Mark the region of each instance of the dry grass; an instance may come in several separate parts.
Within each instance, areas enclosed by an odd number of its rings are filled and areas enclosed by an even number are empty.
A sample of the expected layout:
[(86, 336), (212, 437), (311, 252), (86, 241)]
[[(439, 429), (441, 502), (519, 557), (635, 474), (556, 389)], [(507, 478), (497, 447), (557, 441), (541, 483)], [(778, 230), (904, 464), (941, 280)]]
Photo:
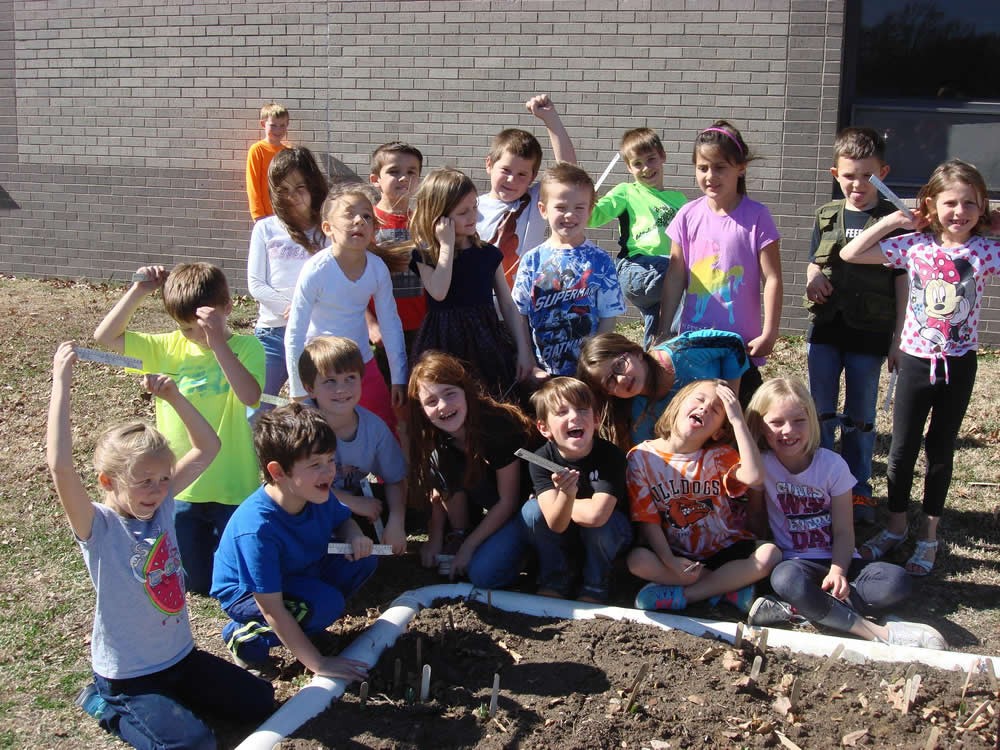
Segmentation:
[[(90, 583), (47, 476), (43, 449), (51, 357), (59, 341), (71, 338), (86, 342), (97, 322), (118, 297), (120, 289), (62, 282), (41, 282), (0, 278), (0, 315), (5, 335), (0, 341), (0, 452), (9, 471), (0, 490), (0, 659), (5, 677), (0, 692), (0, 747), (122, 747), (72, 706), (73, 697), (89, 678), (89, 641), (93, 598)], [(911, 613), (939, 627), (957, 649), (1000, 654), (1000, 522), (997, 515), (1000, 486), (1000, 361), (994, 353), (982, 355), (976, 392), (959, 443), (956, 474), (942, 529), (947, 546), (934, 576), (920, 583)], [(82, 363), (74, 390), (74, 435), (78, 467), (86, 472), (95, 437), (105, 425), (150, 413), (132, 377), (103, 366)], [(213, 602), (193, 596), (191, 614), (198, 643), (215, 642), (223, 619)], [(764, 374), (802, 373), (805, 364), (802, 339), (784, 339)], [(888, 446), (889, 416), (880, 414), (876, 464), (876, 494), (884, 497), (885, 456)], [(156, 302), (147, 303), (134, 323), (138, 330), (168, 330), (171, 324)], [(242, 301), (232, 319), (235, 329), (248, 331), (254, 309)]]

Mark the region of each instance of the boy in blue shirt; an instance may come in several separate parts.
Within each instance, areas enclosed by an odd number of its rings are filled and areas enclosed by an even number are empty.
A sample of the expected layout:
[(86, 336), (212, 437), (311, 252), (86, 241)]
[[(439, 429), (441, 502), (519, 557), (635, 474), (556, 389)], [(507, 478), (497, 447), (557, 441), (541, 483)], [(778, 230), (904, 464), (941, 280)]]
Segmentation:
[(586, 231), (594, 203), (594, 184), (587, 172), (574, 165), (560, 162), (543, 174), (538, 209), (549, 225), (552, 234), (545, 242), (526, 253), (521, 259), (512, 291), (513, 301), (529, 327), (539, 364), (550, 375), (574, 375), (583, 340), (595, 334), (613, 331), (616, 317), (625, 312), (624, 300), (613, 262), (605, 251), (587, 240)]
[(615, 264), (624, 295), (642, 314), (644, 326), (643, 349), (649, 349), (659, 325), (660, 300), (664, 276), (670, 260), (671, 244), (665, 230), (687, 199), (682, 192), (663, 188), (663, 168), (667, 157), (659, 136), (650, 128), (635, 128), (624, 133), (620, 145), (620, 155), (635, 182), (620, 183), (596, 202), (589, 223), (592, 228), (602, 226), (615, 219), (619, 220), (621, 249)]
[[(260, 668), (267, 664), (270, 648), (283, 643), (308, 670), (327, 677), (362, 678), (366, 671), (360, 662), (322, 655), (308, 636), (321, 632), (342, 615), (346, 601), (375, 571), (376, 559), (370, 556), (373, 541), (362, 534), (347, 508), (331, 493), (335, 472), (336, 436), (318, 411), (297, 403), (263, 413), (254, 428), (254, 444), (266, 483), (244, 501), (230, 519), (216, 553), (211, 595), (217, 599), (230, 619), (221, 634), (237, 665)], [(350, 555), (328, 554), (331, 535), (351, 545)]]

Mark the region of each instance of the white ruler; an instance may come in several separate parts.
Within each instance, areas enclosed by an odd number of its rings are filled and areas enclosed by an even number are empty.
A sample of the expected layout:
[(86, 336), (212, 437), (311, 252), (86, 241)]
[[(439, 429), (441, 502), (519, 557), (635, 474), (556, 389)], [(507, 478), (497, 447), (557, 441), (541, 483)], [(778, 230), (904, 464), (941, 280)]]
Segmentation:
[(81, 347), (76, 347), (75, 352), (79, 360), (96, 362), (113, 366), (136, 369), (142, 369), (142, 362), (139, 358), (125, 356), (120, 354)]

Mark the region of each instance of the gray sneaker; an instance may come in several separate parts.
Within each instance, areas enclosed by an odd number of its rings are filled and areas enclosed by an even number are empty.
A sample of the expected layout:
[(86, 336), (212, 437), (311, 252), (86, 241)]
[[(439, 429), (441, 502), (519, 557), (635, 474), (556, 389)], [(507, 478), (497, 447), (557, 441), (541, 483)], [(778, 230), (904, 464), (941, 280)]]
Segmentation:
[(764, 596), (756, 599), (750, 607), (747, 617), (747, 623), (752, 626), (764, 627), (792, 621), (795, 617), (795, 613), (789, 605), (771, 596)]
[(943, 636), (933, 627), (919, 623), (894, 620), (887, 622), (888, 635), (887, 644), (942, 650), (947, 650), (948, 645)]

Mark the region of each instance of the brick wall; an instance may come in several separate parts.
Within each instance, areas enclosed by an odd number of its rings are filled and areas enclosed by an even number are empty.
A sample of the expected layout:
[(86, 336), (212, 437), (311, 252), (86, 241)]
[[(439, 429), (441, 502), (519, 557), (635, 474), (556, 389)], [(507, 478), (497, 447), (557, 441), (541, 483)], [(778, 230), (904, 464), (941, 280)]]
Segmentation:
[[(455, 165), (485, 187), (484, 157), (491, 137), (500, 128), (519, 125), (545, 138), (541, 126), (522, 107), (533, 92), (551, 93), (576, 145), (579, 160), (596, 176), (605, 168), (624, 129), (644, 125), (659, 129), (668, 152), (667, 185), (697, 196), (690, 158), (693, 135), (719, 116), (737, 123), (759, 158), (749, 169), (750, 194), (770, 207), (781, 230), (786, 295), (782, 331), (804, 329), (800, 300), (812, 211), (831, 196), (828, 155), (837, 123), (843, 4), (818, 0), (584, 0), (574, 2), (497, 0), (286, 3), (280, 15), (273, 4), (145, 0), (52, 2), (0, 0), (0, 202), (0, 204), (0, 273), (124, 279), (141, 263), (203, 258), (223, 265), (238, 290), (245, 290), (245, 256), (250, 230), (243, 184), (245, 150), (257, 137), (256, 111), (264, 100), (282, 101), (292, 112), (290, 139), (315, 151), (331, 173), (366, 175), (370, 150), (387, 140), (406, 139), (423, 149), (429, 166)], [(594, 235), (607, 249), (615, 248), (611, 232)], [(620, 164), (608, 184), (628, 177)]]

